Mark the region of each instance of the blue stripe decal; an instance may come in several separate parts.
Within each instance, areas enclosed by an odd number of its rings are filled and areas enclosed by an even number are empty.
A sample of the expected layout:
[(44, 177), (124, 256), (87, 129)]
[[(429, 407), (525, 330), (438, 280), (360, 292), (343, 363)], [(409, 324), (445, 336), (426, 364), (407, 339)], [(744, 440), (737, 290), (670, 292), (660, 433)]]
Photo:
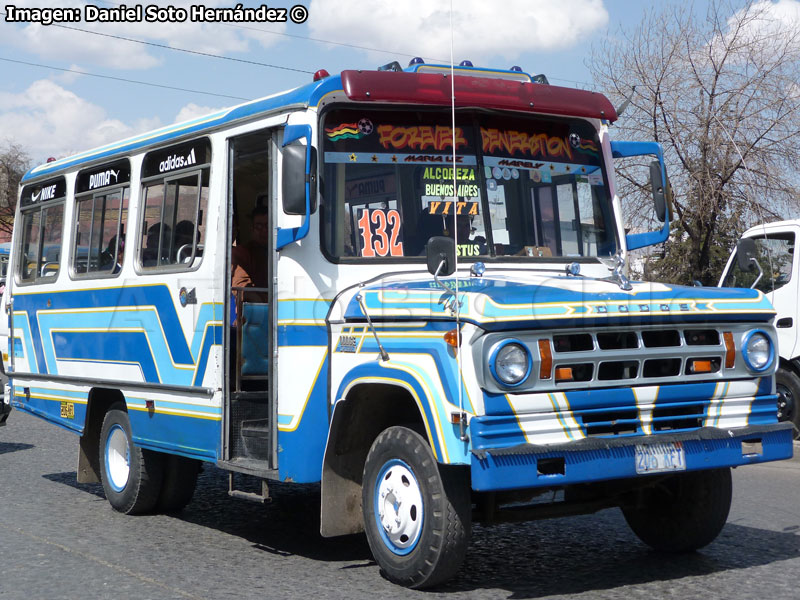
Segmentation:
[[(17, 294), (15, 301), (15, 313), (26, 312), (30, 326), (31, 354), (38, 373), (57, 373), (57, 360), (91, 360), (139, 364), (146, 381), (185, 385), (200, 385), (206, 369), (211, 346), (222, 343), (222, 326), (215, 322), (216, 313), (222, 314), (221, 304), (204, 304), (199, 308), (192, 338), (190, 344), (181, 328), (175, 304), (167, 285), (156, 285), (40, 294)], [(26, 320), (15, 314), (24, 330)], [(132, 343), (139, 353), (133, 355)]]
[(279, 325), (277, 333), (278, 341), (278, 346), (322, 346), (327, 347), (328, 343), (328, 335), (326, 326)]
[[(147, 346), (147, 337), (144, 333), (118, 332), (113, 335), (94, 332), (82, 332), (76, 333), (62, 332), (54, 335), (56, 356), (61, 360), (93, 361), (129, 364), (139, 364), (144, 380), (149, 383), (160, 383), (160, 378), (152, 354), (144, 350)], [(54, 361), (50, 371), (56, 372)]]

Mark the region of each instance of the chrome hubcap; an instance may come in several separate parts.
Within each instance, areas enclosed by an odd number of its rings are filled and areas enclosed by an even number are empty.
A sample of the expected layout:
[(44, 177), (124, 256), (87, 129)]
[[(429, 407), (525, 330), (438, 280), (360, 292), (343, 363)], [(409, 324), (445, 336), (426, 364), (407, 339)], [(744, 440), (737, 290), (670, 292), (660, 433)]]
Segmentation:
[(378, 484), (376, 501), (377, 515), (385, 539), (396, 553), (402, 554), (412, 549), (419, 539), (422, 528), (423, 514), (423, 504), (421, 491), (414, 475), (404, 463), (397, 461), (387, 465)]
[(130, 470), (130, 460), (128, 440), (124, 430), (119, 425), (115, 425), (112, 429), (107, 441), (106, 452), (106, 463), (107, 471), (111, 485), (117, 491), (121, 491), (126, 485), (128, 481)]

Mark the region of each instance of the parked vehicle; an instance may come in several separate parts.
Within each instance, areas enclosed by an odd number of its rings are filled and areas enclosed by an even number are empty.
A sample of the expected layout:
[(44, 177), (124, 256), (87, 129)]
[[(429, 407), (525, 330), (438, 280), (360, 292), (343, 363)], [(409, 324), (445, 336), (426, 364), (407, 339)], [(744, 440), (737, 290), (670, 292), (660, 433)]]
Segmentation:
[(800, 226), (800, 220), (789, 220), (758, 225), (751, 228), (744, 233), (736, 249), (729, 258), (719, 283), (720, 287), (751, 287), (764, 293), (777, 311), (775, 322), (778, 339), (779, 366), (776, 375), (777, 404), (779, 421), (786, 421), (795, 424), (795, 439), (800, 435), (800, 345), (798, 341), (798, 322), (800, 307), (798, 296), (800, 277), (797, 272), (800, 267), (795, 250)]

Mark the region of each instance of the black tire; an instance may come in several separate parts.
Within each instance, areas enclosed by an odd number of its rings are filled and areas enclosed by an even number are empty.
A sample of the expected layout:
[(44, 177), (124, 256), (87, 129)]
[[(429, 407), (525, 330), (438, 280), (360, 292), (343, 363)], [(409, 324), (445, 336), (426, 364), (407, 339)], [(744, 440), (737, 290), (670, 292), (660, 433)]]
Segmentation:
[(163, 474), (163, 455), (157, 452), (141, 449), (133, 444), (130, 423), (124, 403), (115, 403), (106, 414), (102, 425), (99, 444), (99, 458), (102, 482), (106, 497), (114, 509), (125, 514), (140, 514), (152, 510), (159, 498)]
[(779, 368), (776, 375), (776, 391), (778, 395), (777, 405), (779, 421), (790, 421), (795, 425), (794, 436), (795, 439), (800, 438), (800, 379), (793, 371), (783, 368)]
[(164, 474), (160, 494), (156, 506), (156, 510), (162, 512), (176, 512), (181, 510), (189, 504), (193, 496), (201, 466), (201, 461), (176, 455), (165, 454), (163, 458), (164, 464)]
[[(431, 587), (452, 577), (463, 562), (471, 532), (471, 504), (468, 474), (466, 468), (438, 465), (425, 439), (409, 428), (396, 426), (384, 430), (373, 443), (365, 462), (362, 492), (362, 507), (366, 536), (374, 557), (386, 578), (401, 585), (413, 588)], [(384, 510), (384, 521), (398, 526), (389, 532), (381, 522), (381, 506)]]
[(625, 518), (634, 533), (645, 543), (658, 551), (678, 553), (694, 551), (709, 544), (718, 536), (726, 522), (730, 509), (732, 493), (731, 473), (729, 467), (720, 469), (676, 474), (668, 477), (655, 486), (640, 491), (635, 503), (621, 507)]

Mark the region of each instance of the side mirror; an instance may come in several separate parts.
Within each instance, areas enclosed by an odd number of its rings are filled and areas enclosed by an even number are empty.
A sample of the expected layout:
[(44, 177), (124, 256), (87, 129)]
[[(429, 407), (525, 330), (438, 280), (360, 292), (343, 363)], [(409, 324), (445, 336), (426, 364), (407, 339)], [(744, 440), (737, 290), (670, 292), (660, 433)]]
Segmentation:
[(737, 264), (740, 270), (746, 272), (751, 272), (755, 271), (758, 265), (757, 256), (757, 251), (755, 241), (751, 238), (741, 238), (737, 244)]
[(311, 200), (310, 213), (314, 212), (316, 208), (316, 198), (314, 181), (316, 170), (316, 150), (312, 147), (310, 164), (306, 165), (306, 157), (307, 147), (298, 143), (291, 143), (283, 148), (282, 177), (282, 201), (284, 213), (291, 215), (306, 215), (306, 182), (310, 183)]
[(456, 249), (454, 239), (443, 236), (436, 236), (429, 239), (426, 247), (427, 267), (429, 272), (436, 277), (440, 276), (449, 276), (455, 271), (456, 257)]
[(648, 155), (657, 157), (657, 160), (650, 162), (649, 167), (651, 184), (655, 209), (660, 224), (659, 229), (655, 231), (625, 234), (625, 243), (628, 250), (632, 250), (665, 242), (668, 238), (670, 229), (669, 224), (671, 217), (669, 204), (671, 193), (668, 179), (665, 171), (662, 179), (663, 152), (660, 144), (653, 142), (611, 141), (611, 148), (613, 158), (622, 158)]
[(667, 206), (666, 190), (662, 178), (661, 166), (658, 160), (654, 160), (650, 164), (649, 168), (650, 172), (650, 178), (653, 196), (654, 206), (656, 214), (660, 222), (664, 222), (666, 214)]

